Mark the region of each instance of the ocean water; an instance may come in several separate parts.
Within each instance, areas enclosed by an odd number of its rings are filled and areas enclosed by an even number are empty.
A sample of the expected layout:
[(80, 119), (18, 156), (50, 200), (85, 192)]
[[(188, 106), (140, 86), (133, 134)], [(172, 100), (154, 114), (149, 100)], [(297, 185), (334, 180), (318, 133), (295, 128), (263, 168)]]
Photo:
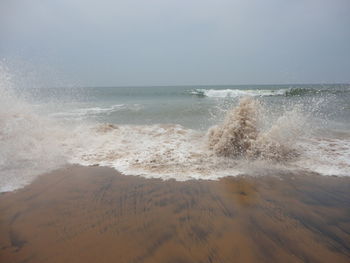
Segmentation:
[(41, 174), (71, 164), (110, 166), (125, 174), (176, 180), (205, 179), (213, 180), (226, 176), (245, 174), (256, 176), (284, 172), (300, 174), (306, 171), (325, 175), (350, 176), (350, 84), (283, 85), (177, 86), (154, 87), (28, 87), (15, 85), (14, 76), (5, 67), (0, 67), (0, 191), (10, 191), (24, 186)]

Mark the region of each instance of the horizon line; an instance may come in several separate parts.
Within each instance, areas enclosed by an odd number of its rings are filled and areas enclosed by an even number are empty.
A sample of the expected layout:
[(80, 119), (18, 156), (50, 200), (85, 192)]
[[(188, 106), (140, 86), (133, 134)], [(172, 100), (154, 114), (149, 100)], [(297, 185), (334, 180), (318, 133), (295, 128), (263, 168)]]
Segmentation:
[[(95, 85), (91, 86), (85, 85), (87, 86), (81, 85), (72, 85), (73, 87), (82, 88), (132, 88), (153, 87), (209, 87), (213, 86), (220, 87), (241, 86), (289, 86), (296, 85), (294, 86), (309, 85), (350, 85), (350, 82), (346, 83), (340, 83), (342, 82), (337, 83), (335, 82), (333, 83), (298, 83), (276, 84), (192, 84), (194, 85), (188, 84), (172, 85), (168, 84), (162, 85), (100, 85), (102, 86)], [(64, 87), (66, 86), (54, 86), (51, 88), (55, 88)]]

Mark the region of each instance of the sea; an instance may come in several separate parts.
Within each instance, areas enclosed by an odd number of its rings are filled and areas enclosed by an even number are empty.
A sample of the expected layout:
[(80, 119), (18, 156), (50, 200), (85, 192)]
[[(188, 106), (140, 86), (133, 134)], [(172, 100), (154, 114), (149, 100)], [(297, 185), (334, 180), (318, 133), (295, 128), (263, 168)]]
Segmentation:
[(350, 84), (241, 85), (163, 86), (121, 87), (27, 86), (16, 87), (15, 76), (2, 67), (0, 71), (0, 192), (13, 191), (26, 185), (42, 174), (74, 164), (89, 166), (105, 166), (114, 168), (125, 175), (178, 180), (216, 180), (223, 177), (244, 175), (259, 176), (292, 173), (296, 176), (308, 173), (316, 173), (322, 176), (350, 176)]

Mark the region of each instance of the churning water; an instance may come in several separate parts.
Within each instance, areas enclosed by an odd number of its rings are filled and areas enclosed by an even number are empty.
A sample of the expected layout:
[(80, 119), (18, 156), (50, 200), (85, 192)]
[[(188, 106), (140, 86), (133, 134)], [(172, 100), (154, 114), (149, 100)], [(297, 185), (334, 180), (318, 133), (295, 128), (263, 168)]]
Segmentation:
[(297, 173), (311, 171), (326, 175), (350, 176), (350, 85), (294, 85), (171, 87), (150, 87), (38, 88), (32, 87), (19, 89), (14, 85), (13, 76), (2, 64), (0, 70), (0, 191), (14, 190), (32, 181), (37, 175), (69, 164), (100, 165), (113, 167), (125, 174), (181, 180), (196, 179), (213, 179), (241, 174), (259, 175), (284, 170)]

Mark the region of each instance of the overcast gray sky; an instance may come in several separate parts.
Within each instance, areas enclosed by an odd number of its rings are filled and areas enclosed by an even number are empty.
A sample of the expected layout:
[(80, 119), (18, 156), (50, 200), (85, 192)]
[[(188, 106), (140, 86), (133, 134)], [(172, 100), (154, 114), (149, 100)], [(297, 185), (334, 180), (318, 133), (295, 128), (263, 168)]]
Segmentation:
[(10, 59), (14, 58), (40, 65), (47, 65), (68, 76), (72, 76), (83, 85), (94, 86), (155, 85), (232, 84), (248, 84), (350, 82), (350, 0), (124, 0), (0, 0), (0, 57)]

